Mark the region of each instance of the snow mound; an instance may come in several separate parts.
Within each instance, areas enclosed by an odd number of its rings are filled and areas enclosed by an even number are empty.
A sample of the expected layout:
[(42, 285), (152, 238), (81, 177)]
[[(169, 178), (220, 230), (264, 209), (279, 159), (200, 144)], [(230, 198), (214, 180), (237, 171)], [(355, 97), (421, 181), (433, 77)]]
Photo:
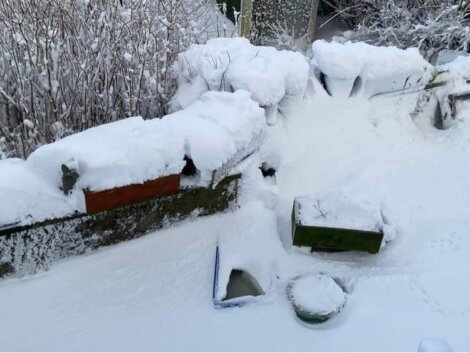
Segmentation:
[(179, 88), (173, 101), (173, 105), (178, 109), (186, 107), (199, 98), (201, 94), (207, 91), (233, 91), (242, 89), (250, 92), (253, 99), (263, 106), (268, 106), (278, 104), (284, 96), (289, 95), (297, 96), (304, 93), (308, 81), (309, 66), (305, 58), (299, 53), (288, 51), (279, 51), (271, 47), (258, 47), (251, 45), (247, 39), (241, 38), (235, 38), (229, 39), (219, 38), (208, 41), (205, 45), (193, 45), (185, 52), (179, 55), (175, 68), (178, 74)]
[(80, 189), (88, 189), (96, 191), (143, 182), (167, 175), (179, 173), (184, 165), (184, 142), (180, 134), (166, 133), (159, 120), (149, 123), (138, 117), (134, 117), (99, 126), (67, 137), (54, 143), (40, 147), (27, 159), (27, 164), (45, 179), (53, 182), (58, 188), (61, 184), (61, 164), (77, 164), (80, 176), (76, 186)]
[(199, 100), (185, 109), (169, 115), (162, 119), (162, 123), (168, 131), (173, 131), (174, 134), (179, 134), (184, 138), (186, 147), (185, 152), (192, 160), (201, 174), (201, 181), (205, 183), (209, 182), (213, 171), (219, 168), (238, 152), (255, 140), (263, 138), (266, 126), (264, 112), (257, 103), (250, 99), (250, 93), (241, 90), (234, 93), (224, 92), (208, 92), (202, 95)]
[(245, 204), (232, 220), (225, 224), (224, 231), (218, 234), (218, 241), (220, 249), (219, 285), (216, 295), (216, 300), (223, 300), (227, 293), (227, 288), (232, 270), (241, 270), (249, 274), (255, 279), (263, 292), (267, 293), (273, 284), (273, 279), (274, 275), (278, 270), (279, 264), (284, 257), (282, 246), (277, 235), (276, 213), (265, 208), (261, 202), (256, 201)]
[(0, 228), (3, 226), (18, 226), (30, 224), (34, 221), (42, 221), (46, 219), (63, 217), (73, 213), (77, 207), (73, 199), (67, 198), (60, 190), (36, 175), (23, 160), (17, 159), (8, 159), (4, 160), (0, 160)]
[(439, 338), (429, 337), (427, 338), (423, 338), (420, 342), (418, 348), (418, 352), (453, 352), (453, 351), (449, 344), (445, 341)]
[(144, 120), (138, 116), (99, 126), (65, 138), (59, 141), (39, 148), (27, 160), (28, 165), (46, 180), (51, 180), (58, 188), (61, 184), (61, 164), (76, 165), (80, 175), (76, 185), (77, 189), (103, 190), (133, 184), (137, 184), (164, 176), (180, 173), (184, 165), (183, 161), (185, 154), (192, 158), (198, 168), (207, 179), (212, 171), (218, 168), (244, 146), (248, 144), (257, 136), (261, 136), (265, 125), (264, 112), (250, 97), (249, 93), (240, 91), (234, 93), (210, 92), (202, 96), (200, 100), (189, 106), (184, 110), (160, 119)]
[(306, 313), (322, 316), (327, 316), (338, 312), (344, 305), (346, 301), (346, 295), (342, 289), (332, 278), (321, 274), (316, 275), (304, 275), (296, 278), (291, 282), (289, 290), (289, 297), (292, 302), (296, 306), (296, 310), (300, 310)]
[(420, 54), (417, 48), (399, 49), (395, 47), (378, 47), (363, 43), (346, 42), (346, 43), (329, 42), (322, 40), (317, 40), (312, 44), (313, 54), (312, 65), (332, 80), (346, 81), (350, 91), (353, 81), (359, 77), (362, 82), (364, 93), (368, 95), (402, 89), (408, 84), (419, 83), (424, 84), (426, 80), (430, 78), (432, 67)]

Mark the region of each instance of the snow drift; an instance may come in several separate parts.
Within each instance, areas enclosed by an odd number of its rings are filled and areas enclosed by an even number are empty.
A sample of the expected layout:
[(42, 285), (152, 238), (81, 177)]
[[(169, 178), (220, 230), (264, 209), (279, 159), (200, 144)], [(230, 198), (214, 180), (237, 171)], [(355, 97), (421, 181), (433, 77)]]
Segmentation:
[(193, 45), (185, 52), (180, 54), (177, 62), (174, 67), (178, 75), (178, 84), (179, 88), (173, 100), (174, 109), (184, 108), (193, 102), (203, 93), (209, 91), (233, 91), (242, 89), (250, 92), (252, 98), (262, 106), (269, 106), (278, 104), (286, 95), (295, 96), (304, 94), (308, 78), (309, 66), (306, 60), (300, 53), (288, 51), (279, 51), (271, 47), (258, 47), (251, 45), (247, 39), (241, 38), (231, 39), (214, 39), (203, 45)]

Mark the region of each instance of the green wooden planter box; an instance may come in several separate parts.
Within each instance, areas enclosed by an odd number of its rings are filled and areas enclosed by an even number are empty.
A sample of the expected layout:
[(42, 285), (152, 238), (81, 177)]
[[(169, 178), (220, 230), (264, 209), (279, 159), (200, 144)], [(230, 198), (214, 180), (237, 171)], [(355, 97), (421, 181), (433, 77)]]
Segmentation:
[(292, 231), (293, 245), (298, 246), (306, 246), (310, 247), (314, 250), (364, 251), (373, 254), (378, 253), (382, 243), (383, 235), (383, 231), (338, 228), (321, 226), (316, 226), (312, 224), (303, 224), (299, 218), (299, 204), (297, 200), (294, 200), (292, 216)]

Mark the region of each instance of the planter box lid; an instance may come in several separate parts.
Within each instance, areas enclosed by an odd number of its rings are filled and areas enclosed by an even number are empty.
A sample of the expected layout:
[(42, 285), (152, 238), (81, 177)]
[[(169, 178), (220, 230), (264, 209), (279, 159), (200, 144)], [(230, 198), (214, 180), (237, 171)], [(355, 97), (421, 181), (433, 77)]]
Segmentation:
[(377, 232), (381, 231), (383, 223), (382, 217), (379, 209), (367, 208), (344, 198), (331, 198), (321, 199), (309, 197), (297, 197), (294, 202), (294, 214), (296, 225), (343, 229), (352, 229), (356, 230)]

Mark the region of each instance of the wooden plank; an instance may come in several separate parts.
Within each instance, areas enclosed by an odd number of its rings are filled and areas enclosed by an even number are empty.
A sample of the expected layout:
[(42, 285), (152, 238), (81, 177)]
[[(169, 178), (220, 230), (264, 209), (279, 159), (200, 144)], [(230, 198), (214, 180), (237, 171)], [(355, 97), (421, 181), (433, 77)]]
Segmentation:
[(146, 201), (160, 197), (172, 195), (178, 193), (180, 186), (180, 175), (172, 175), (149, 181), (142, 184), (135, 184), (117, 188), (101, 191), (92, 191), (84, 190), (86, 205), (86, 210), (87, 214), (93, 214)]
[(294, 202), (294, 206), (292, 214), (292, 233), (293, 245), (298, 246), (306, 246), (321, 250), (365, 251), (372, 254), (378, 253), (382, 243), (383, 235), (383, 231), (369, 231), (353, 229), (349, 229), (326, 227), (320, 226), (304, 225), (297, 219), (296, 202)]

